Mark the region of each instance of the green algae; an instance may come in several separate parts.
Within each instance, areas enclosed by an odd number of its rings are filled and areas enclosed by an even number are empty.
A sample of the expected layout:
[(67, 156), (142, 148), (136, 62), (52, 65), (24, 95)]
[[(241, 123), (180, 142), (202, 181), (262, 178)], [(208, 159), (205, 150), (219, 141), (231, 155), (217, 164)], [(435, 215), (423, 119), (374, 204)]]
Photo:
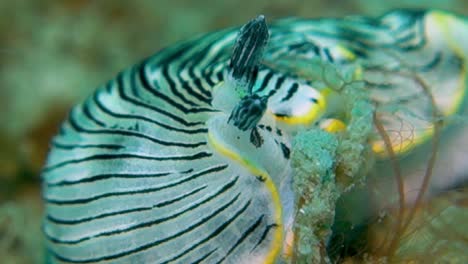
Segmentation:
[(313, 263), (330, 262), (325, 249), (332, 232), (331, 228), (334, 220), (336, 203), (342, 194), (351, 190), (356, 186), (362, 186), (365, 181), (367, 170), (373, 165), (372, 152), (368, 143), (373, 134), (373, 119), (374, 107), (370, 102), (368, 94), (359, 80), (352, 80), (352, 75), (349, 69), (343, 73), (327, 65), (321, 71), (323, 80), (327, 85), (340, 93), (344, 100), (344, 115), (346, 119), (347, 129), (341, 133), (332, 134), (317, 128), (300, 131), (294, 139), (292, 147), (292, 165), (294, 172), (294, 188), (297, 198), (297, 210), (295, 226), (296, 241), (295, 262), (300, 263)]
[(318, 262), (323, 254), (320, 253), (325, 237), (329, 236), (334, 216), (334, 206), (339, 195), (338, 189), (336, 185), (334, 169), (336, 158), (336, 152), (338, 148), (338, 140), (336, 136), (321, 130), (305, 131), (297, 135), (293, 144), (292, 165), (295, 171), (294, 178), (294, 188), (296, 193), (300, 195), (298, 212), (296, 216), (296, 222), (295, 226), (297, 239), (296, 246), (297, 250), (296, 254), (300, 263), (307, 263), (307, 260), (314, 259), (314, 262)]

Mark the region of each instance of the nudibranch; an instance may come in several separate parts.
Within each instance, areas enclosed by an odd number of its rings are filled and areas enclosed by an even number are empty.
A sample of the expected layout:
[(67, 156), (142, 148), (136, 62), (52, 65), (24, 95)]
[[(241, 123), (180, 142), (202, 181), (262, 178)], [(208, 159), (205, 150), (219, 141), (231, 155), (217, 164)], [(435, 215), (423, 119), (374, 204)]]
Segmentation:
[[(295, 198), (292, 188), (294, 177), (290, 162), (293, 138), (300, 131), (319, 126), (334, 133), (346, 128), (346, 113), (340, 106), (340, 94), (336, 87), (327, 87), (323, 82), (279, 65), (286, 61), (322, 61), (340, 68), (353, 67), (355, 79), (364, 83), (389, 135), (396, 152), (406, 152), (430, 137), (433, 125), (431, 97), (443, 115), (448, 116), (456, 112), (465, 95), (465, 66), (468, 36), (464, 19), (439, 11), (394, 11), (377, 18), (353, 16), (341, 19), (288, 19), (275, 22), (268, 26), (263, 16), (257, 17), (239, 29), (230, 29), (212, 33), (169, 47), (120, 73), (70, 112), (69, 117), (51, 143), (51, 150), (42, 174), (45, 209), (44, 229), (50, 261), (73, 263), (275, 263), (287, 261), (291, 251)], [(383, 152), (383, 143), (376, 133), (376, 138), (369, 143), (376, 153)], [(425, 89), (407, 73), (417, 73), (429, 86)]]

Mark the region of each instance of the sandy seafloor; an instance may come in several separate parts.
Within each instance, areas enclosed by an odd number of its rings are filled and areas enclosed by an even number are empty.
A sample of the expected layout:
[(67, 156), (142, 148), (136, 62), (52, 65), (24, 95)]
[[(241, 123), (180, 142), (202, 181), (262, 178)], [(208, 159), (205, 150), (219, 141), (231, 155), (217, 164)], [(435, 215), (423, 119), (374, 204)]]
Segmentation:
[[(143, 0), (128, 1), (120, 0), (0, 0), (0, 263), (40, 263), (42, 259), (42, 248), (40, 227), (41, 215), (40, 181), (39, 173), (47, 152), (48, 142), (72, 105), (81, 100), (100, 84), (113, 77), (120, 70), (137, 62), (165, 46), (201, 33), (232, 26), (238, 26), (259, 14), (264, 14), (268, 20), (290, 16), (309, 17), (336, 17), (355, 14), (378, 15), (393, 8), (440, 8), (468, 16), (468, 2), (463, 0), (405, 1), (401, 0), (385, 1), (358, 0), (346, 1), (335, 0), (319, 1), (263, 0), (238, 1), (192, 0), (163, 0), (159, 1)], [(456, 201), (466, 208), (466, 195)], [(468, 245), (466, 236), (464, 246)]]

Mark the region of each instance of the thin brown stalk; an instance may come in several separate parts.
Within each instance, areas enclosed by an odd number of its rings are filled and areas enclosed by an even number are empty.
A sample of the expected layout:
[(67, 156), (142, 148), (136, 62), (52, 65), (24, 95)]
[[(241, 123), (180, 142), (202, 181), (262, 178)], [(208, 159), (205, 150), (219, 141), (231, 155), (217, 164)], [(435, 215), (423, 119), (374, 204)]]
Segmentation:
[(396, 230), (395, 234), (392, 239), (389, 246), (389, 252), (393, 252), (393, 248), (394, 249), (398, 243), (398, 239), (402, 232), (402, 227), (403, 219), (405, 208), (405, 201), (404, 184), (400, 166), (395, 153), (392, 146), (390, 138), (383, 125), (378, 118), (375, 111), (373, 117), (375, 126), (378, 132), (382, 138), (384, 142), (385, 148), (390, 159), (397, 184), (399, 196), (399, 209), (397, 217)]
[(422, 87), (426, 94), (430, 98), (433, 108), (432, 112), (434, 123), (434, 130), (432, 140), (431, 155), (427, 166), (425, 172), (423, 180), (420, 191), (414, 203), (414, 205), (411, 209), (408, 216), (407, 220), (403, 226), (403, 231), (407, 229), (421, 204), (424, 196), (428, 188), (433, 173), (433, 169), (437, 158), (437, 150), (439, 146), (440, 140), (440, 135), (442, 123), (438, 109), (434, 98), (425, 82), (418, 75), (412, 76), (417, 83)]

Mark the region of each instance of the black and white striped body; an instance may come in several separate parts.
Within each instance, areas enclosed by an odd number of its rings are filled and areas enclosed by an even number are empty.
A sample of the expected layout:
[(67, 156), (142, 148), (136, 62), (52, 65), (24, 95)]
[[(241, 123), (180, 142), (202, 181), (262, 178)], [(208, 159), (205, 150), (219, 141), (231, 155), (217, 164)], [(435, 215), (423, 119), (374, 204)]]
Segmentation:
[[(311, 127), (326, 111), (326, 98), (309, 80), (301, 79), (293, 72), (283, 72), (268, 66), (284, 56), (301, 59), (321, 58), (339, 66), (358, 63), (364, 68), (363, 79), (376, 87), (374, 97), (378, 103), (401, 99), (387, 97), (395, 93), (386, 89), (418, 91), (403, 82), (393, 83), (386, 70), (405, 69), (399, 61), (381, 51), (391, 50), (400, 55), (429, 58), (438, 47), (444, 48), (447, 42), (439, 37), (419, 36), (412, 32), (425, 23), (432, 23), (433, 13), (395, 13), (378, 19), (359, 18), (339, 20), (284, 20), (270, 26), (270, 40), (263, 57), (270, 63), (261, 64), (252, 86), (252, 94), (267, 97), (265, 112), (255, 122), (254, 143), (250, 131), (243, 131), (228, 121), (233, 110), (242, 99), (227, 78), (227, 69), (238, 30), (230, 30), (213, 33), (171, 47), (124, 71), (71, 111), (69, 118), (53, 141), (47, 164), (43, 171), (43, 194), (46, 206), (44, 227), (51, 261), (77, 263), (273, 263), (283, 258), (291, 241), (284, 241), (293, 223), (294, 196), (291, 189), (290, 148), (294, 127)], [(462, 53), (450, 58), (452, 51), (441, 50), (442, 56), (436, 64), (427, 66), (423, 74), (438, 74), (445, 80), (459, 79), (464, 74)], [(451, 95), (441, 103), (441, 108), (448, 109), (461, 96), (456, 87), (449, 85), (445, 93), (434, 87), (435, 95)], [(405, 111), (395, 120), (389, 120), (389, 128), (402, 119), (419, 126)], [(399, 23), (406, 34), (395, 35), (393, 25)], [(423, 107), (414, 110), (425, 117), (428, 111)], [(425, 44), (410, 44), (420, 38), (427, 39)], [(439, 69), (437, 65), (450, 66), (453, 71)]]

